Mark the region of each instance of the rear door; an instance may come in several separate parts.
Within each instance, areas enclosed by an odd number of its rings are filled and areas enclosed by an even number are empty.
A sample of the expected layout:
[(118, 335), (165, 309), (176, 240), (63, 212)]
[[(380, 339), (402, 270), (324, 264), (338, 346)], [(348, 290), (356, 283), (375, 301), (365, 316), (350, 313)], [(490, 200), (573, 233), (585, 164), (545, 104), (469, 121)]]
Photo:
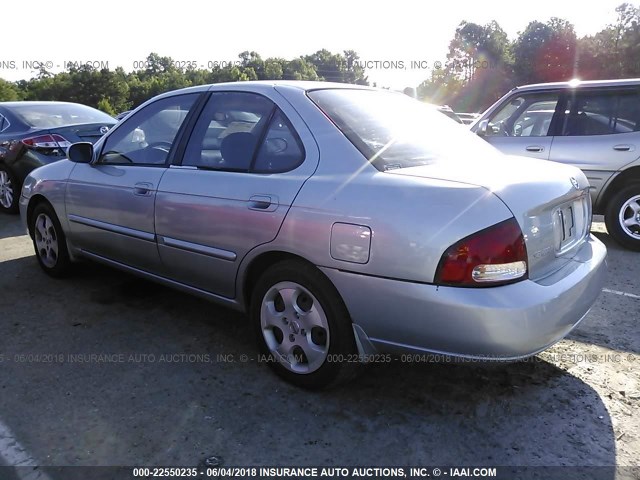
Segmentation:
[(560, 91), (516, 94), (508, 99), (489, 119), (489, 123), (484, 139), (504, 153), (510, 155), (520, 155), (548, 160), (553, 139), (551, 126), (557, 109), (560, 97)]
[(163, 177), (158, 190), (156, 206), (156, 227), (160, 256), (169, 276), (182, 283), (229, 298), (235, 297), (235, 281), (239, 263), (250, 250), (275, 238), (294, 199), (305, 181), (315, 170), (318, 160), (318, 151), (310, 132), (293, 108), (284, 101), (278, 106), (272, 98), (248, 92), (213, 92), (192, 133), (180, 165), (171, 166)]
[(169, 97), (153, 102), (123, 122), (104, 142), (95, 162), (90, 164), (76, 164), (69, 178), (66, 197), (67, 214), (73, 243), (82, 249), (85, 253), (125, 264), (148, 272), (157, 273), (161, 271), (154, 228), (154, 213), (156, 193), (160, 180), (167, 170), (169, 159), (181, 127), (200, 94), (192, 93)]
[(598, 194), (605, 183), (614, 173), (640, 157), (640, 94), (637, 89), (580, 89), (567, 95), (563, 116), (558, 125), (558, 133), (551, 148), (550, 160), (573, 165), (583, 170), (592, 186), (596, 187), (593, 192), (594, 196)]

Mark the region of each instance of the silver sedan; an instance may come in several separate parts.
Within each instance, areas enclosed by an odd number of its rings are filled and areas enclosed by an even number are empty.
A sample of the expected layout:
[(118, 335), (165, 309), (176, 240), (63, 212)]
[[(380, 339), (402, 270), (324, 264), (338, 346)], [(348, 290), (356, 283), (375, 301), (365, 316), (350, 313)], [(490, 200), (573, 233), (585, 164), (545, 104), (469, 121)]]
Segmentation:
[(75, 260), (92, 259), (249, 313), (262, 354), (279, 375), (300, 386), (317, 389), (347, 378), (357, 363), (406, 354), (438, 353), (448, 356), (486, 360), (515, 360), (536, 354), (567, 335), (586, 314), (603, 288), (606, 248), (590, 234), (591, 210), (589, 185), (583, 173), (575, 167), (526, 159), (516, 165), (481, 139), (420, 102), (401, 94), (364, 87), (308, 82), (245, 82), (189, 88), (157, 96), (133, 111), (96, 144), (79, 143), (69, 147), (68, 158), (33, 171), (25, 182), (20, 200), (20, 212), (33, 241), (38, 261), (44, 272), (56, 277), (66, 275)]

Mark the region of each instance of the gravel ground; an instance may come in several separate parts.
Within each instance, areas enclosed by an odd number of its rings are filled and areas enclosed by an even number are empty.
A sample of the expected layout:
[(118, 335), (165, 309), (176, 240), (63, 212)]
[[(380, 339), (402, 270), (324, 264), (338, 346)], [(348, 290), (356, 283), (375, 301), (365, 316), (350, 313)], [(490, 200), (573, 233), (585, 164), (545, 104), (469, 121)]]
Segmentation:
[(437, 364), (379, 364), (369, 367), (351, 385), (320, 393), (303, 392), (280, 381), (257, 358), (248, 322), (240, 314), (122, 273), (90, 264), (81, 266), (71, 279), (56, 281), (45, 276), (37, 266), (29, 238), (24, 236), (17, 217), (0, 216), (0, 464), (83, 465), (197, 465), (214, 455), (225, 465), (347, 465), (630, 466), (604, 478), (639, 478), (640, 452), (640, 354), (640, 287), (637, 276), (640, 254), (623, 250), (610, 240), (601, 223), (594, 223), (594, 231), (609, 247), (609, 276), (607, 288), (582, 324), (571, 336), (528, 362), (496, 366)]

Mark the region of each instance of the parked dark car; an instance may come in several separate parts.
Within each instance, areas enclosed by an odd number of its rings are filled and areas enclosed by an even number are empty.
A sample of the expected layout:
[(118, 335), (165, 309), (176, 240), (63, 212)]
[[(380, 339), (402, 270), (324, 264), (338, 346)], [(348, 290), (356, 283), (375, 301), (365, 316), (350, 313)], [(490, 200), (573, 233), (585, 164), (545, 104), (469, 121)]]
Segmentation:
[(115, 118), (118, 122), (119, 121), (125, 118), (132, 110), (127, 110), (115, 115), (114, 119)]
[(62, 102), (0, 102), (0, 212), (17, 213), (21, 187), (26, 176), (37, 167), (65, 158), (67, 147), (76, 142), (82, 141), (95, 142), (117, 122), (112, 117), (98, 110), (81, 104)]

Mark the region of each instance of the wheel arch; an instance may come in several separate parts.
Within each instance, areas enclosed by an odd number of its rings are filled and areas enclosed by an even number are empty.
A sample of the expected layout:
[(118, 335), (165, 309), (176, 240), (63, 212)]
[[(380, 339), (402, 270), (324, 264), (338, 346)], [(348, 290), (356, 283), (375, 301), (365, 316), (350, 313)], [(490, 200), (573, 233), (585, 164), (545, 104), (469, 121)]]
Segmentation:
[(32, 218), (33, 212), (38, 205), (45, 203), (49, 205), (55, 212), (56, 210), (52, 204), (44, 195), (40, 194), (34, 194), (29, 200), (27, 208), (26, 219), (29, 235), (33, 238)]
[(636, 165), (620, 172), (607, 184), (604, 190), (600, 195), (594, 208), (594, 214), (604, 214), (608, 204), (612, 198), (618, 192), (627, 185), (635, 182), (640, 183), (640, 165)]
[(252, 292), (261, 274), (274, 264), (288, 260), (300, 261), (317, 269), (317, 266), (303, 257), (293, 253), (281, 250), (271, 250), (260, 253), (250, 260), (248, 264), (243, 270), (244, 272), (241, 278), (240, 292), (241, 294), (239, 300), (248, 312)]

